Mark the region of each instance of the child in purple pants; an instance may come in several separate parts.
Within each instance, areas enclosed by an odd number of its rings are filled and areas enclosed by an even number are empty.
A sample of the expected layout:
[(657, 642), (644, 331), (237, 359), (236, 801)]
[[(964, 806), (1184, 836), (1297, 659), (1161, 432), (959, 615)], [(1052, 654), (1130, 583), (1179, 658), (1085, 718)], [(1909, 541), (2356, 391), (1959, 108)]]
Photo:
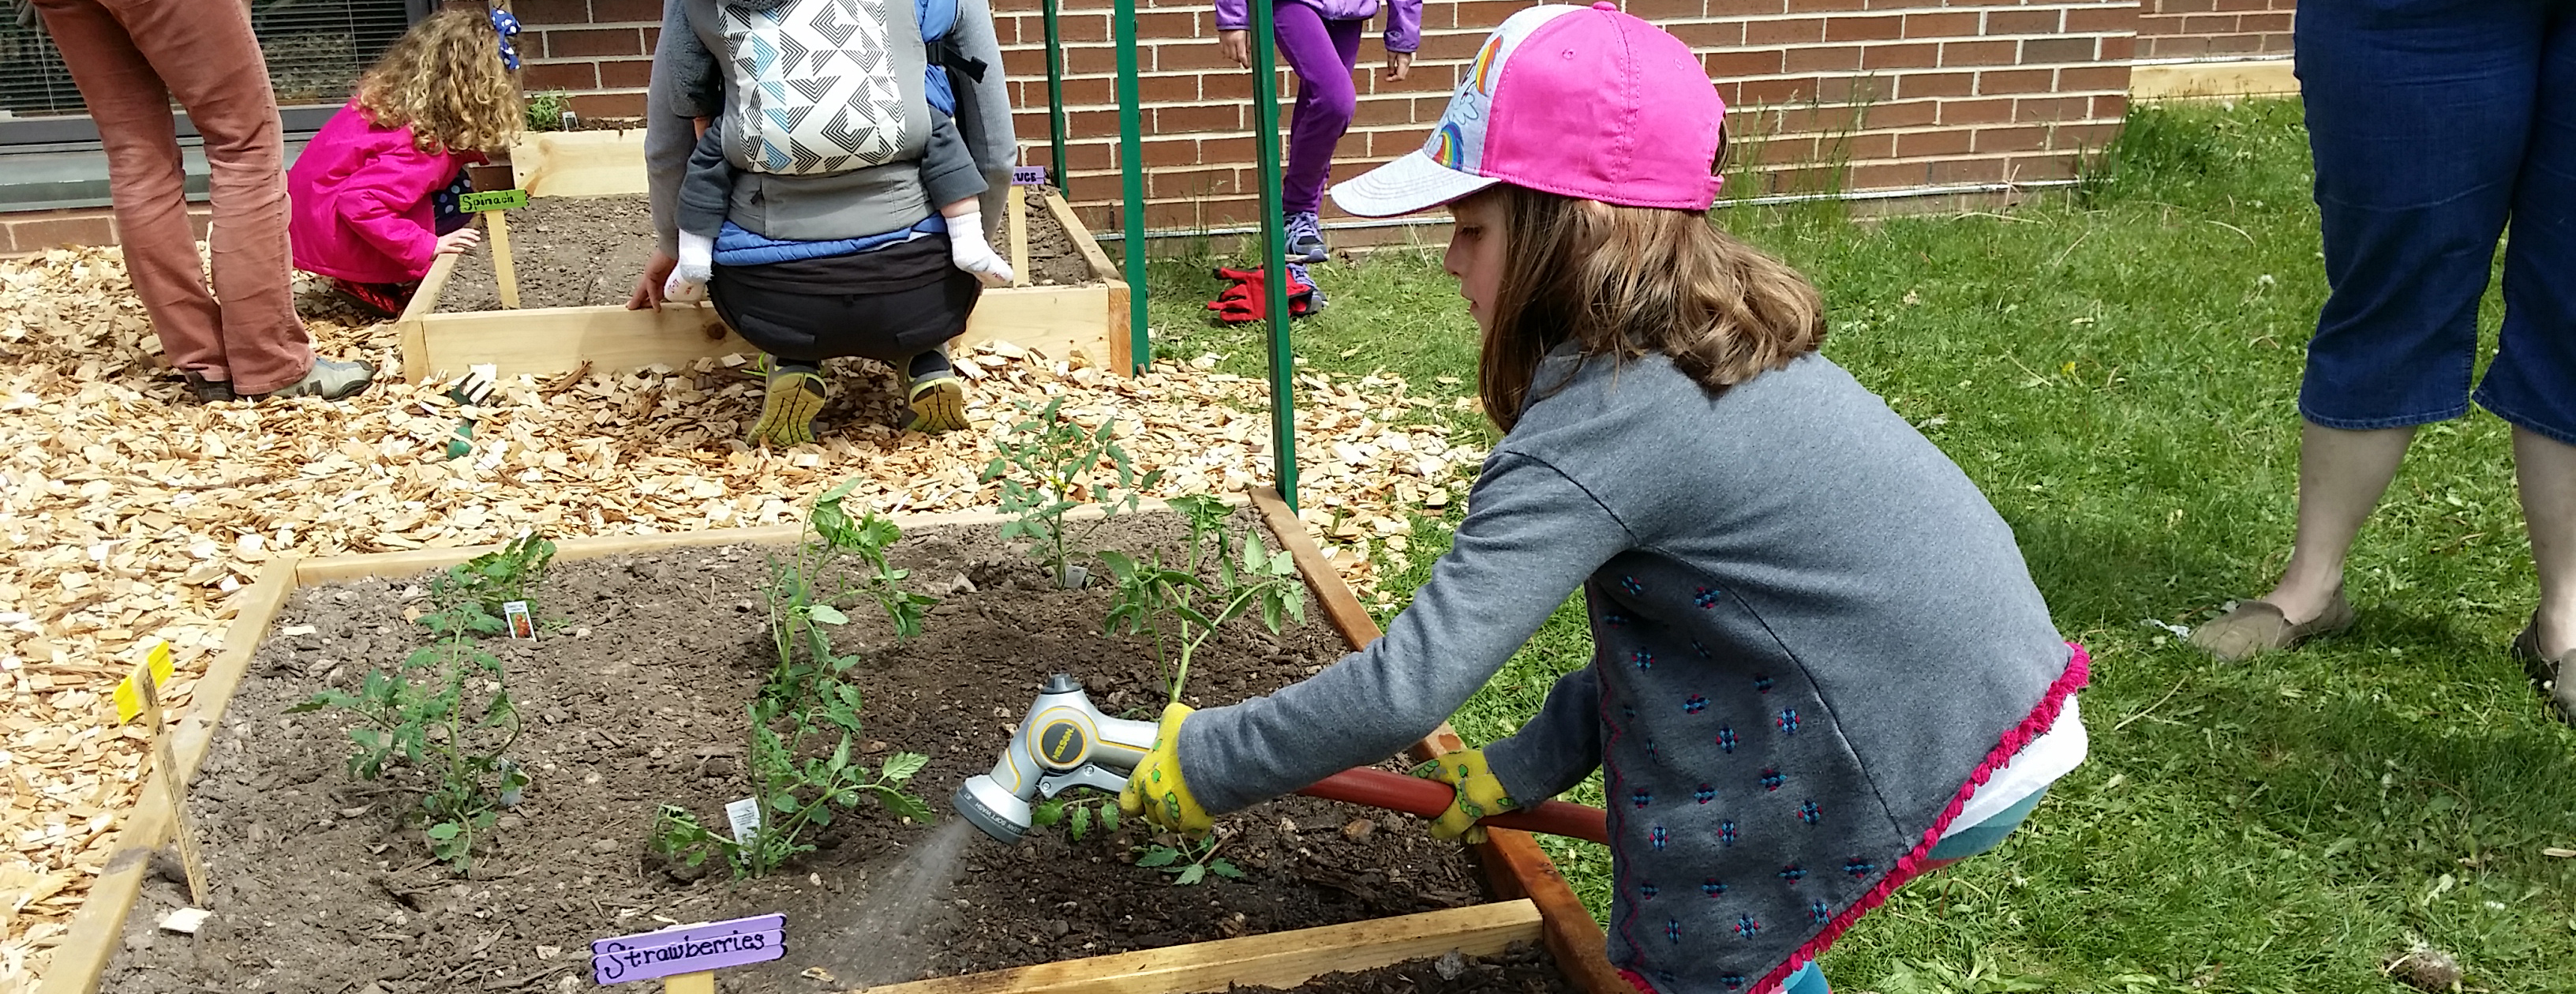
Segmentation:
[[(1380, 0), (1266, 0), (1273, 3), (1276, 46), (1299, 80), (1282, 185), (1282, 201), (1290, 262), (1321, 263), (1329, 257), (1317, 217), (1336, 145), (1353, 120), (1357, 95), (1352, 79), (1363, 29), (1380, 8)], [(1406, 79), (1419, 43), (1423, 0), (1388, 0), (1384, 44), (1388, 54), (1384, 78), (1390, 82)], [(1216, 0), (1216, 18), (1222, 50), (1237, 66), (1249, 68), (1248, 0)]]

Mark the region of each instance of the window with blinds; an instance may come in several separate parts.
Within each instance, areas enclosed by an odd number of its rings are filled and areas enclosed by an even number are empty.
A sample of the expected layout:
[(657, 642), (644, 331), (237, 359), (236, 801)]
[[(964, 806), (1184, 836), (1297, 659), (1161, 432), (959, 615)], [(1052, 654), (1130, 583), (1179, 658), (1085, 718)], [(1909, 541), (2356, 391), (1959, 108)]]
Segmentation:
[[(359, 74), (431, 5), (423, 0), (253, 0), (248, 4), (279, 104), (336, 104), (345, 100)], [(52, 42), (31, 13), (21, 18), (0, 17), (0, 112), (17, 117), (85, 114), (81, 97)], [(189, 3), (241, 2), (237, 0), (170, 0)]]

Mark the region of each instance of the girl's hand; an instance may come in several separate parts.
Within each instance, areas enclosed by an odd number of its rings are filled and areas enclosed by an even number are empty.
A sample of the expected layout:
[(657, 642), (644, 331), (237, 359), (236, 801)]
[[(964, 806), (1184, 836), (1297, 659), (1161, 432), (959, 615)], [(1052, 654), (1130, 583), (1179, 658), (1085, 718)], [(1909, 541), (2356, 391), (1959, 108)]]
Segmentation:
[(1228, 59), (1240, 68), (1249, 68), (1250, 60), (1247, 30), (1220, 30), (1218, 38), (1221, 50)]
[(436, 237), (435, 254), (444, 255), (461, 253), (479, 244), (481, 234), (475, 228), (467, 227)]
[(1389, 52), (1384, 77), (1387, 81), (1399, 81), (1407, 78), (1416, 53), (1408, 52)]
[(665, 284), (679, 264), (676, 259), (657, 248), (650, 258), (644, 272), (640, 275), (625, 307), (630, 310), (647, 310), (657, 308), (665, 299)]

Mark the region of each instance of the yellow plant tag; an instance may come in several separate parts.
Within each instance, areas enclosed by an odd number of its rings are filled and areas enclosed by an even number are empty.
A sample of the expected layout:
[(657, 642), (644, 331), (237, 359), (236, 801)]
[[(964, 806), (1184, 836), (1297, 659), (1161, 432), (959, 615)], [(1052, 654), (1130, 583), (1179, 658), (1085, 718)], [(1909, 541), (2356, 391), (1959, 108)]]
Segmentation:
[(113, 694), (119, 724), (132, 720), (140, 714), (142, 709), (141, 691), (137, 683), (147, 668), (156, 688), (165, 687), (171, 679), (173, 671), (169, 644), (164, 642), (154, 646), (147, 654), (147, 660), (117, 686)]

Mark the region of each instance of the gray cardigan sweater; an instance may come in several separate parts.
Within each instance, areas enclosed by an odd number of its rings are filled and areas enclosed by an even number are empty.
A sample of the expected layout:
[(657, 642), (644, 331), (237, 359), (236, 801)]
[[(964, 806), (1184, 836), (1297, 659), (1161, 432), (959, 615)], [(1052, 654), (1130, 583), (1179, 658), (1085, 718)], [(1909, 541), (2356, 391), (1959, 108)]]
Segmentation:
[(1814, 354), (1718, 394), (1698, 386), (1658, 354), (1616, 363), (1559, 350), (1541, 365), (1525, 415), (1487, 460), (1452, 548), (1381, 639), (1295, 686), (1188, 718), (1178, 751), (1187, 785), (1211, 812), (1229, 811), (1397, 753), (1439, 724), (1494, 674), (1576, 587), (1585, 592), (1596, 649), (1592, 663), (1559, 679), (1536, 717), (1486, 753), (1505, 790), (1524, 803), (1552, 797), (1604, 768), (1615, 869), (1610, 958), (1667, 993), (1764, 989), (1819, 951), (1917, 865), (1970, 789), (2048, 723), (2084, 674), (2056, 633), (2007, 526), (1954, 464), (1838, 366)]
[[(831, 175), (803, 176), (737, 171), (725, 215), (747, 230), (771, 238), (806, 241), (864, 237), (908, 227), (928, 217), (936, 209), (923, 185), (918, 146), (903, 160)], [(714, 54), (722, 49), (716, 0), (664, 0), (664, 21), (656, 48), (647, 97), (645, 151), (650, 202), (660, 250), (676, 254), (680, 190), (698, 140), (693, 118), (721, 116), (730, 85)], [(952, 34), (964, 56), (987, 64), (982, 82), (959, 81), (956, 127), (988, 183), (986, 217), (994, 219), (1017, 153), (1005, 76), (988, 0), (958, 0), (958, 20)], [(909, 54), (910, 73), (897, 72), (917, 92), (923, 55), (917, 46), (895, 48)], [(891, 28), (914, 23), (903, 16)], [(753, 0), (767, 6), (779, 0)]]

